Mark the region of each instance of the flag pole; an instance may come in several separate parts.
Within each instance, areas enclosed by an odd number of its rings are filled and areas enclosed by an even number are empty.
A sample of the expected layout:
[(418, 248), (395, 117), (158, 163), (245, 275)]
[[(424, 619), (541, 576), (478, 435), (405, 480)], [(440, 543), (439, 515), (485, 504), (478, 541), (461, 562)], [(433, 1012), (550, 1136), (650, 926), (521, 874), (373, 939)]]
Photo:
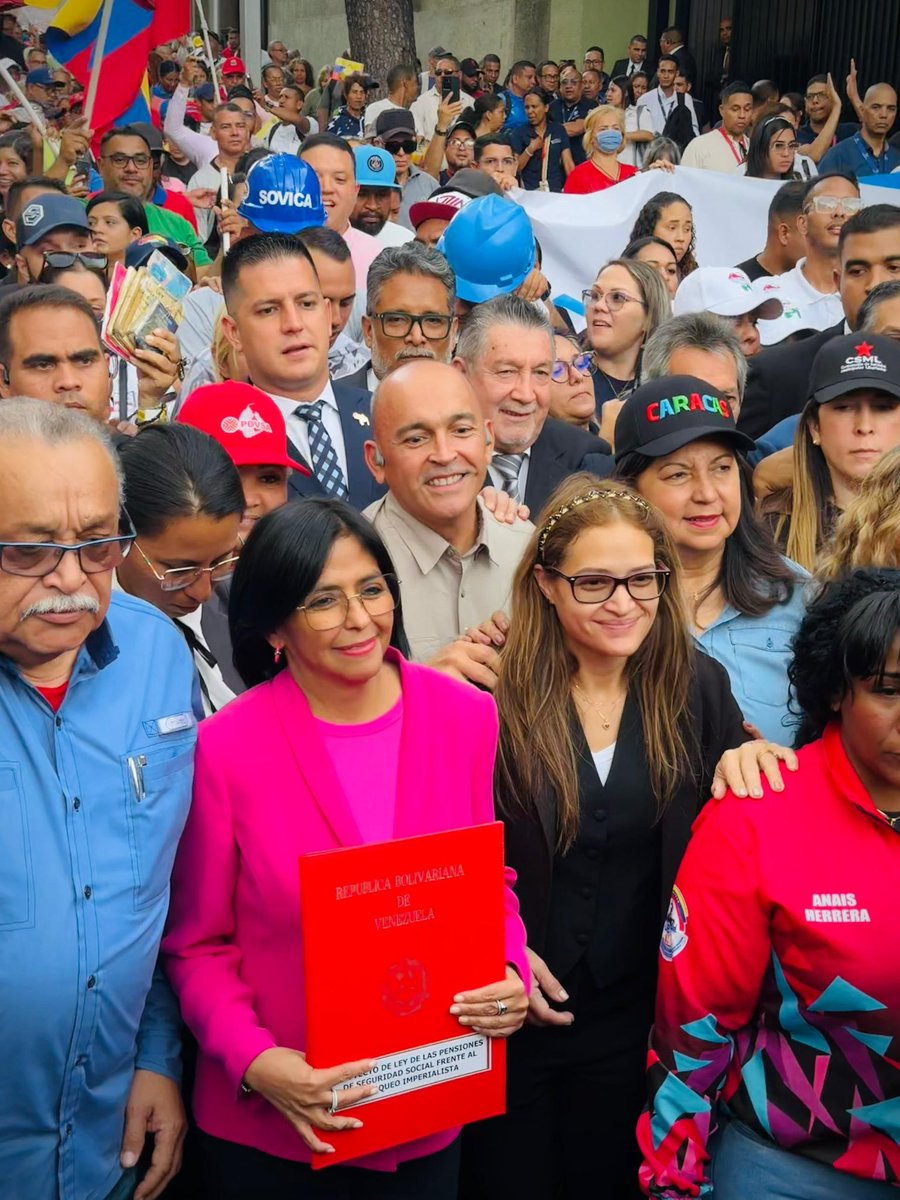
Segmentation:
[(42, 136), (46, 139), (47, 131), (43, 120), (17, 83), (12, 77), (7, 67), (0, 62), (0, 74)]
[(219, 86), (214, 63), (209, 36), (209, 29), (203, 5), (201, 0), (195, 0), (196, 7), (199, 15), (202, 36), (204, 43), (214, 90), (216, 105), (220, 100)]
[(86, 128), (91, 129), (94, 107), (100, 79), (103, 58), (105, 53), (105, 46), (111, 19), (114, 0), (104, 0), (100, 23), (93, 53), (91, 71), (84, 107), (84, 120)]

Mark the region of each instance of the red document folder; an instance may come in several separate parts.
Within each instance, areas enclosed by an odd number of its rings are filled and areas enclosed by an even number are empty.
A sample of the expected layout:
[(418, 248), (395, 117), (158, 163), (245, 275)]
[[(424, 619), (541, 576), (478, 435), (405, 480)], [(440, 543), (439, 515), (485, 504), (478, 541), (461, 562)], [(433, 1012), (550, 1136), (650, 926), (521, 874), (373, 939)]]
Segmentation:
[(360, 1059), (377, 1058), (376, 1070), (360, 1082), (378, 1082), (380, 1094), (350, 1110), (364, 1123), (362, 1129), (323, 1134), (336, 1153), (312, 1156), (315, 1168), (339, 1163), (505, 1111), (505, 1041), (475, 1035), (448, 1012), (455, 994), (502, 980), (505, 975), (503, 829), (499, 823), (303, 856), (299, 859), (307, 1009), (307, 1058), (314, 1067), (325, 1068)]

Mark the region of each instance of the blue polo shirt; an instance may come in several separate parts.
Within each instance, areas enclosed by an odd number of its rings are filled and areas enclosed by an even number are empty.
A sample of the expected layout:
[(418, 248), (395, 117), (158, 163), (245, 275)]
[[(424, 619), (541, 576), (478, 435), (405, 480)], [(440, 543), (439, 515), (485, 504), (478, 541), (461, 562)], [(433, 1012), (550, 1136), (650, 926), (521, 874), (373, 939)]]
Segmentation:
[(888, 174), (900, 166), (900, 151), (886, 143), (885, 148), (881, 155), (876, 156), (870, 146), (865, 142), (859, 132), (830, 148), (819, 164), (819, 170), (822, 174), (833, 171), (851, 172), (859, 178), (875, 174)]
[[(838, 123), (833, 140), (832, 146), (854, 136), (858, 132), (859, 126), (852, 122)], [(819, 136), (807, 122), (800, 126), (797, 135), (797, 141), (802, 145), (812, 144)]]

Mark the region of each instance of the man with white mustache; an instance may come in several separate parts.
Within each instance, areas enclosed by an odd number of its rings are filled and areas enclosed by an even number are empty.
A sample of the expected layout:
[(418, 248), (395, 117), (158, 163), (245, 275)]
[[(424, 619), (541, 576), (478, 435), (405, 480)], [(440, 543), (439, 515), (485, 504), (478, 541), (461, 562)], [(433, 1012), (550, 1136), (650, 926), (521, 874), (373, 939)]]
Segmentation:
[[(156, 963), (168, 905), (169, 875), (190, 802), (195, 728), (193, 664), (181, 636), (159, 611), (126, 595), (112, 595), (112, 574), (130, 549), (135, 535), (121, 506), (121, 475), (107, 432), (88, 413), (41, 400), (12, 398), (0, 404), (0, 857), (0, 1075), (13, 1102), (0, 1108), (0, 1171), (4, 1194), (34, 1200), (81, 1200), (84, 1196), (156, 1200), (179, 1168), (186, 1123), (179, 1090), (180, 1021), (176, 1002)], [(153, 1139), (152, 1160), (141, 1180), (138, 1165), (148, 1133)]]
[(418, 242), (411, 241), (381, 251), (369, 269), (367, 281), (367, 311), (362, 320), (363, 337), (371, 352), (372, 360), (367, 379), (367, 387), (372, 391), (393, 369), (410, 360), (421, 359), (450, 363), (459, 325), (455, 313), (455, 276), (445, 257), (439, 252)]
[(404, 624), (414, 659), (445, 668), (449, 665), (432, 657), (450, 642), (455, 656), (464, 652), (466, 665), (455, 664), (454, 674), (491, 687), (495, 676), (487, 660), (493, 653), (490, 648), (453, 641), (468, 627), (475, 627), (507, 604), (513, 576), (534, 527), (518, 517), (513, 524), (500, 522), (479, 498), (493, 447), (492, 431), (466, 378), (447, 364), (422, 360), (398, 365), (378, 387), (372, 409), (373, 437), (365, 446), (366, 461), (376, 480), (389, 488), (388, 494), (364, 511), (388, 546), (400, 583)]

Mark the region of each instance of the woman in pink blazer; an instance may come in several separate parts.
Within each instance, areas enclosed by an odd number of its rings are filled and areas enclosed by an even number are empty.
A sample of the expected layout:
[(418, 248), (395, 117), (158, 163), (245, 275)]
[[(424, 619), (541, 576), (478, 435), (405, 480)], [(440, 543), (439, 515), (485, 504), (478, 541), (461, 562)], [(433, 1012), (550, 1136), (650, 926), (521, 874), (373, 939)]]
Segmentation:
[[(456, 1198), (459, 1130), (449, 1131), (314, 1174), (309, 1152), (330, 1149), (316, 1134), (356, 1127), (357, 1117), (331, 1111), (336, 1085), (372, 1067), (368, 1061), (321, 1069), (307, 1062), (297, 855), (491, 822), (494, 818), (492, 781), (498, 721), (491, 697), (405, 660), (398, 587), (388, 553), (370, 524), (339, 500), (311, 499), (289, 504), (262, 519), (249, 538), (234, 576), (229, 615), (236, 666), (250, 689), (200, 726), (193, 805), (175, 867), (165, 953), (169, 975), (199, 1048), (193, 1111), (202, 1136), (209, 1194), (220, 1200), (282, 1200), (311, 1197)], [(506, 883), (506, 978), (468, 994), (452, 1008), (463, 1026), (505, 1038), (521, 1026), (527, 1009), (525, 939), (509, 871)], [(372, 1092), (364, 1087), (340, 1093), (343, 1108)]]

